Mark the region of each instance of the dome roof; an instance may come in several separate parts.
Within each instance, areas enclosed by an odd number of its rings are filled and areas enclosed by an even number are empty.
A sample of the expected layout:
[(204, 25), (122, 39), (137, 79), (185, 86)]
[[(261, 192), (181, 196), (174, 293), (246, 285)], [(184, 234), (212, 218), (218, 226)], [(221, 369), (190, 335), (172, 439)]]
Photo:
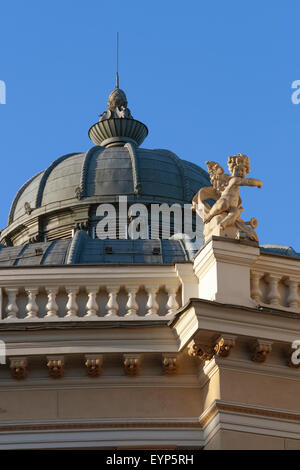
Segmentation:
[[(26, 243), (48, 243), (60, 239), (71, 240), (78, 231), (86, 230), (92, 241), (96, 236), (96, 229), (100, 216), (96, 214), (100, 203), (119, 203), (119, 196), (127, 196), (128, 204), (137, 203), (180, 204), (191, 203), (194, 194), (201, 188), (210, 184), (208, 173), (196, 165), (183, 160), (168, 150), (138, 148), (149, 132), (147, 127), (142, 123), (134, 119), (127, 105), (126, 94), (117, 86), (109, 96), (107, 110), (100, 115), (99, 121), (90, 128), (89, 135), (95, 145), (85, 153), (72, 153), (59, 157), (45, 170), (37, 174), (23, 185), (13, 201), (9, 215), (8, 225), (1, 233), (0, 242), (9, 247), (22, 247), (21, 252), (27, 253)], [(100, 249), (103, 244), (95, 241), (92, 245)], [(178, 246), (179, 242), (171, 242), (169, 247)], [(50, 251), (55, 250), (52, 244)]]
[[(116, 264), (120, 265), (141, 264), (161, 265), (179, 263), (183, 263), (191, 261), (199, 248), (185, 242), (186, 241), (168, 240), (109, 240), (91, 239), (83, 230), (79, 230), (72, 239), (58, 239), (46, 242), (29, 243), (20, 246), (6, 247), (0, 244), (0, 267), (17, 266), (30, 266), (43, 265), (52, 266), (82, 264), (86, 265), (93, 264)], [(106, 248), (110, 248), (109, 252)]]
[(152, 150), (138, 148), (128, 142), (125, 146), (106, 148), (99, 146), (92, 147), (87, 153), (69, 154), (61, 157), (56, 160), (44, 171), (36, 175), (19, 190), (13, 202), (9, 216), (9, 224), (27, 215), (34, 215), (36, 210), (43, 207), (45, 212), (54, 210), (63, 205), (73, 205), (84, 204), (91, 199), (96, 202), (113, 201), (120, 195), (132, 196), (140, 200), (153, 201), (189, 203), (199, 188), (210, 184), (208, 174), (198, 166), (180, 159), (172, 151), (158, 149)]

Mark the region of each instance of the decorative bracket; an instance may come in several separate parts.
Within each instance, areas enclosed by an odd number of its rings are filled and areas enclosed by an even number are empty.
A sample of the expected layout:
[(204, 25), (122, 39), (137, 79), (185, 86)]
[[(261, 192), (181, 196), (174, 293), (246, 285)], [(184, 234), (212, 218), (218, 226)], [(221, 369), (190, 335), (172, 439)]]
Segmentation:
[(177, 358), (177, 354), (171, 354), (165, 353), (167, 354), (162, 354), (162, 361), (163, 371), (165, 375), (174, 375), (177, 373), (178, 369)]
[(193, 357), (197, 357), (201, 360), (204, 361), (211, 360), (215, 353), (214, 349), (211, 345), (199, 343), (192, 340), (188, 347), (188, 354)]
[(140, 371), (140, 367), (141, 357), (139, 354), (124, 354), (123, 356), (123, 360), (124, 370), (125, 374), (129, 376), (136, 376), (138, 375)]
[(99, 377), (102, 371), (103, 357), (104, 356), (100, 355), (87, 354), (86, 356), (85, 354), (85, 365), (87, 369), (88, 376), (91, 377)]
[(10, 358), (10, 367), (12, 376), (16, 379), (21, 380), (26, 378), (28, 373), (27, 367), (28, 363), (27, 358), (21, 357), (13, 357), (15, 358)]
[(222, 357), (228, 357), (231, 351), (231, 350), (235, 345), (235, 341), (236, 337), (231, 335), (221, 335), (217, 340), (214, 347), (214, 351), (217, 356)]
[(266, 360), (269, 353), (271, 352), (272, 348), (272, 342), (263, 340), (257, 339), (253, 345), (252, 347), (252, 351), (251, 360), (255, 362), (262, 363)]
[(64, 357), (62, 356), (47, 356), (47, 365), (49, 373), (49, 375), (53, 378), (59, 378), (63, 377), (64, 373)]

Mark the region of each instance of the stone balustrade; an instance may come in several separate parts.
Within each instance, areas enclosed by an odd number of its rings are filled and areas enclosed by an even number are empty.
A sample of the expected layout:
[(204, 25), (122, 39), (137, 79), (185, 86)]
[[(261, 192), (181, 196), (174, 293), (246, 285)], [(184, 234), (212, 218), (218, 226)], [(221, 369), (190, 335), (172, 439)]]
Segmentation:
[(299, 312), (300, 310), (300, 279), (299, 268), (297, 274), (297, 265), (300, 261), (291, 259), (278, 257), (261, 255), (258, 260), (252, 268), (250, 277), (251, 295), (252, 299), (259, 305), (267, 305), (271, 307)]
[(129, 271), (127, 266), (87, 266), (61, 267), (59, 273), (54, 267), (11, 269), (0, 269), (0, 321), (5, 323), (16, 322), (66, 321), (161, 320), (172, 317), (180, 307), (188, 302), (190, 298), (199, 298), (253, 307), (253, 304), (291, 311), (300, 312), (300, 287), (299, 260), (281, 256), (266, 255), (259, 252), (258, 248), (250, 246), (242, 246), (221, 240), (214, 240), (197, 255), (194, 264), (186, 263), (169, 266), (131, 266)]
[(0, 271), (0, 304), (1, 322), (66, 321), (133, 320), (157, 320), (172, 317), (182, 304), (182, 281), (178, 276), (174, 266), (154, 267), (132, 267), (130, 273), (126, 267), (115, 267), (106, 268), (102, 267), (85, 269), (81, 267), (75, 267), (67, 269), (62, 268), (59, 278), (55, 269), (48, 268), (41, 270), (34, 269), (10, 270)]
[(61, 287), (57, 286), (46, 287), (42, 286), (16, 287), (6, 287), (2, 289), (2, 312), (1, 321), (7, 322), (22, 321), (34, 321), (87, 320), (140, 319), (159, 319), (172, 316), (177, 310), (181, 304), (179, 288), (179, 283), (171, 285), (166, 284), (156, 286), (144, 284), (128, 285), (110, 285), (68, 286)]

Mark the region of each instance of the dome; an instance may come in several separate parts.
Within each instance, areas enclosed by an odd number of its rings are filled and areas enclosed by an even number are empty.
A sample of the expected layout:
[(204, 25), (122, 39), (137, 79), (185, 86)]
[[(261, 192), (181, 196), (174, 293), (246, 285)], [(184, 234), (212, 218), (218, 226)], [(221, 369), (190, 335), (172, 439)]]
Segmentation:
[(36, 175), (19, 190), (13, 202), (9, 216), (9, 224), (28, 215), (33, 215), (39, 209), (44, 208), (44, 213), (64, 206), (85, 204), (90, 200), (98, 202), (114, 201), (119, 195), (125, 195), (151, 202), (152, 201), (188, 203), (199, 188), (208, 185), (209, 181), (207, 173), (199, 167), (195, 165), (180, 159), (173, 153), (167, 150), (152, 150), (137, 148), (129, 144), (122, 147), (103, 148), (99, 146), (93, 147), (86, 153), (70, 154), (63, 156), (56, 160), (44, 171)]
[(194, 194), (201, 188), (210, 184), (208, 173), (196, 165), (181, 159), (174, 153), (168, 150), (139, 148), (139, 144), (146, 136), (148, 131), (144, 124), (134, 120), (127, 106), (126, 94), (121, 90), (116, 89), (110, 96), (108, 109), (100, 115), (100, 121), (90, 128), (90, 138), (97, 144), (84, 153), (72, 153), (59, 157), (45, 170), (34, 176), (21, 187), (13, 201), (9, 215), (8, 226), (1, 232), (0, 243), (10, 247), (23, 245), (27, 243), (44, 243), (59, 239), (71, 239), (78, 230), (84, 230), (92, 237), (92, 229), (95, 225), (97, 207), (102, 203), (117, 203), (120, 196), (127, 196), (129, 203), (157, 203), (180, 204), (191, 203)]
[(76, 265), (80, 264), (87, 265), (106, 265), (110, 264), (117, 265), (145, 264), (158, 265), (171, 265), (175, 263), (184, 263), (192, 260), (199, 247), (192, 248), (184, 242), (175, 240), (108, 240), (92, 239), (85, 231), (81, 230), (76, 232), (75, 237), (67, 239), (58, 239), (50, 241), (31, 243), (19, 246), (7, 247), (0, 245), (0, 267), (10, 267), (8, 266), (20, 267), (36, 265), (52, 266), (67, 265)]

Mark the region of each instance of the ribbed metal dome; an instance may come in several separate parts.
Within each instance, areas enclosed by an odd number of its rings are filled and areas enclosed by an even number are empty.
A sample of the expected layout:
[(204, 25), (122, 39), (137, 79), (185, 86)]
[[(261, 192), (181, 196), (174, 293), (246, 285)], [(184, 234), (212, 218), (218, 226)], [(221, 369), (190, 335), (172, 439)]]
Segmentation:
[(18, 192), (12, 204), (7, 227), (1, 233), (0, 242), (10, 246), (19, 246), (25, 243), (46, 242), (62, 238), (70, 239), (77, 230), (86, 230), (91, 236), (97, 222), (97, 207), (102, 203), (117, 203), (120, 195), (127, 196), (129, 204), (134, 202), (178, 204), (190, 203), (195, 193), (202, 187), (210, 184), (208, 173), (196, 165), (180, 159), (171, 151), (159, 149), (143, 149), (138, 146), (149, 133), (146, 126), (133, 118), (127, 106), (127, 99), (125, 93), (117, 87), (109, 95), (107, 110), (100, 115), (99, 121), (90, 129), (89, 134), (93, 142), (98, 144), (85, 153), (73, 153), (59, 157), (45, 170), (36, 175), (24, 184)]
[(36, 175), (19, 190), (12, 204), (9, 217), (9, 225), (16, 220), (31, 217), (40, 208), (44, 207), (44, 212), (51, 212), (65, 205), (69, 206), (81, 204), (85, 204), (90, 200), (97, 202), (115, 201), (117, 196), (122, 195), (132, 196), (145, 201), (179, 202), (184, 203), (190, 202), (194, 194), (199, 188), (210, 184), (208, 174), (198, 166), (183, 160), (170, 151), (158, 149), (153, 150), (138, 148), (130, 144), (124, 146), (108, 148), (98, 146), (92, 147), (87, 153), (69, 154), (61, 157), (56, 160), (44, 171)]
[(180, 263), (191, 261), (199, 248), (196, 246), (195, 248), (184, 241), (168, 240), (108, 240), (92, 239), (82, 230), (76, 232), (75, 237), (68, 239), (58, 239), (50, 241), (31, 243), (19, 246), (7, 247), (0, 245), (0, 267), (15, 266), (29, 266), (40, 265), (49, 266), (54, 265), (95, 264), (117, 264), (121, 265), (136, 264), (145, 264), (158, 265)]

